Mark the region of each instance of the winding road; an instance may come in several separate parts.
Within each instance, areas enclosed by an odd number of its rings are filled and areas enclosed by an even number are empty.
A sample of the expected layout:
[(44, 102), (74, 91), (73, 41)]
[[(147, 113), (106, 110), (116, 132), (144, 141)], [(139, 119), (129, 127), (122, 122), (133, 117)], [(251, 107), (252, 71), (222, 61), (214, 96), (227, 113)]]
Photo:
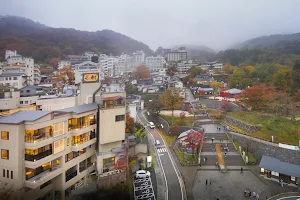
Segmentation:
[[(186, 200), (186, 193), (184, 183), (180, 173), (172, 156), (167, 145), (159, 133), (156, 129), (150, 129), (148, 126), (146, 129), (148, 134), (149, 134), (152, 139), (149, 143), (152, 145), (155, 150), (156, 155), (160, 156), (159, 157), (160, 166), (161, 166), (163, 173), (166, 187), (165, 192), (165, 200)], [(143, 114), (142, 111), (138, 111), (137, 116), (138, 120), (144, 125), (147, 125), (148, 121), (147, 120)], [(161, 141), (160, 142), (160, 146), (156, 146), (153, 142), (157, 140)], [(160, 187), (159, 184), (158, 187)]]

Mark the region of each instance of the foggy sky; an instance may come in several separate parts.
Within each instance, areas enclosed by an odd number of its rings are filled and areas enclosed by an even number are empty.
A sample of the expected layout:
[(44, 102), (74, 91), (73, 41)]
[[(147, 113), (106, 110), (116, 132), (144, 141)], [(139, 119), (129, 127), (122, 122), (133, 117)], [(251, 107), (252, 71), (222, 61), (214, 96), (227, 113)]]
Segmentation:
[(227, 48), (244, 40), (263, 35), (290, 33), (300, 32), (300, 0), (186, 0), (0, 0), (0, 14), (5, 15), (5, 14), (22, 16), (52, 27), (74, 28), (80, 30), (93, 31), (105, 29), (110, 29), (116, 31), (143, 42), (148, 45), (154, 50), (159, 46), (168, 47), (175, 45), (187, 44), (198, 45), (205, 45), (217, 50)]

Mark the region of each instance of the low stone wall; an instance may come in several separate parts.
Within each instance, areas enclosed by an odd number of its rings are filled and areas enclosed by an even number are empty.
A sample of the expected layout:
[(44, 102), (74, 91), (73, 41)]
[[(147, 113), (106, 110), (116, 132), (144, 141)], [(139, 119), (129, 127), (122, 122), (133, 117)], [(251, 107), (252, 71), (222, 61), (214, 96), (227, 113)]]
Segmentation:
[(253, 132), (259, 131), (261, 128), (261, 126), (256, 126), (248, 124), (244, 122), (238, 120), (234, 118), (232, 118), (226, 115), (222, 115), (222, 119), (227, 122), (245, 131), (250, 133)]
[[(257, 160), (257, 161), (259, 165), (260, 160), (263, 155), (273, 157), (278, 159), (284, 162), (300, 165), (300, 153), (299, 151), (291, 150), (273, 146), (246, 138), (241, 136), (234, 135), (232, 139), (236, 139), (245, 149), (248, 145), (248, 149)], [(229, 137), (232, 137), (232, 135), (228, 133)]]

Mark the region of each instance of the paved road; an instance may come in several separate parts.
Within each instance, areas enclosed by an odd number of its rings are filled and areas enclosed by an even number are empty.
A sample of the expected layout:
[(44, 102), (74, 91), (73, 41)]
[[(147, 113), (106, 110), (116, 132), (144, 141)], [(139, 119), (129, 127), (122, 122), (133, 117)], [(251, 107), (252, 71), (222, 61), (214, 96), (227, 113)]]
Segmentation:
[[(185, 189), (183, 181), (179, 173), (180, 173), (175, 166), (176, 164), (172, 157), (171, 153), (169, 151), (167, 146), (164, 142), (157, 130), (155, 129), (146, 128), (147, 132), (155, 139), (153, 140), (159, 140), (161, 145), (160, 146), (156, 146), (156, 150), (155, 152), (159, 155), (162, 166), (165, 176), (165, 180), (167, 187), (167, 198), (170, 200), (182, 200), (186, 199), (185, 196)], [(137, 115), (140, 122), (145, 125), (147, 124), (147, 120), (146, 119), (143, 115), (141, 111), (138, 111)], [(155, 146), (153, 143), (152, 145)]]

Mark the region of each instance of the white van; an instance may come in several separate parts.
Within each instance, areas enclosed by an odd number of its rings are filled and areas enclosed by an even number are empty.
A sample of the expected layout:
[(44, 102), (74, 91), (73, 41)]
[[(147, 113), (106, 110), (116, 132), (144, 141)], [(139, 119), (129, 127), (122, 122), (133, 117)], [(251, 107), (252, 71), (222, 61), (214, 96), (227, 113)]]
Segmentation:
[(149, 122), (148, 125), (152, 130), (153, 128), (154, 130), (155, 126), (153, 122)]
[(159, 146), (160, 145), (160, 141), (158, 140), (156, 140), (155, 143), (156, 146)]

